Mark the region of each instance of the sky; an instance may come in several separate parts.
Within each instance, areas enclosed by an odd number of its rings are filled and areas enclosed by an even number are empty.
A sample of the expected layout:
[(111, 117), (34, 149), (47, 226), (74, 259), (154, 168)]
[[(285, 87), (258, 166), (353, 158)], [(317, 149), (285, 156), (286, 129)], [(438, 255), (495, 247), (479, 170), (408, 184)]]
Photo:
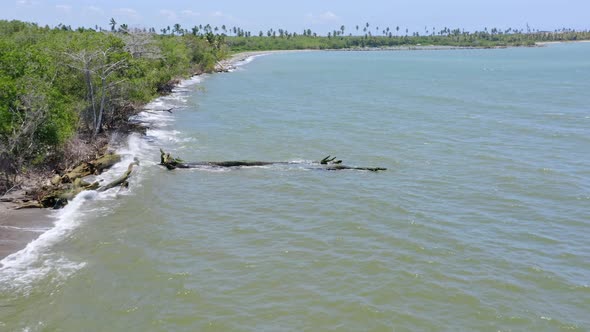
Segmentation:
[(0, 0), (0, 19), (14, 19), (46, 25), (55, 26), (61, 23), (75, 28), (80, 26), (109, 28), (108, 23), (112, 17), (119, 24), (125, 23), (131, 27), (158, 29), (178, 23), (186, 29), (201, 24), (210, 24), (214, 26), (240, 27), (255, 34), (261, 30), (266, 32), (270, 28), (301, 33), (307, 27), (320, 34), (339, 29), (344, 24), (346, 34), (356, 32), (356, 24), (362, 28), (368, 21), (371, 30), (400, 27), (400, 34), (407, 28), (411, 32), (423, 33), (426, 29), (459, 28), (472, 31), (495, 27), (502, 29), (513, 28), (526, 30), (527, 23), (532, 29), (551, 31), (565, 27), (580, 30), (590, 30), (590, 0), (431, 0), (299, 0), (295, 1), (241, 0), (162, 0), (158, 1), (146, 0)]

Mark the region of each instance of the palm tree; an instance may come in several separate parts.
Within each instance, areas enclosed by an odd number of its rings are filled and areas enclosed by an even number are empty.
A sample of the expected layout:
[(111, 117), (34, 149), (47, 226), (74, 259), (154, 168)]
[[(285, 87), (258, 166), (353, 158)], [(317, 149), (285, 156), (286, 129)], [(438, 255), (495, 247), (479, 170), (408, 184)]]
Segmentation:
[(115, 18), (111, 18), (110, 22), (109, 23), (111, 26), (111, 31), (113, 31), (114, 32), (116, 27), (116, 23), (117, 24), (115, 20), (113, 19)]
[(345, 27), (344, 25), (341, 25), (340, 30), (342, 33), (342, 35), (344, 35)]
[(177, 24), (174, 24), (173, 28), (173, 32), (179, 34), (180, 36), (181, 29), (181, 25), (179, 23), (175, 23)]

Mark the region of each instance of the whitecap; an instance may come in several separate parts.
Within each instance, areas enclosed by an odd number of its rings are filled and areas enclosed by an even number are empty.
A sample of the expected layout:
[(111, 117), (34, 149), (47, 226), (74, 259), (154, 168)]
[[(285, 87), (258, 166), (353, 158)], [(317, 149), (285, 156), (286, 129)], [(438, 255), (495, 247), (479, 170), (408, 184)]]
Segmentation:
[[(79, 194), (62, 209), (51, 214), (51, 218), (55, 219), (53, 227), (48, 229), (26, 229), (30, 231), (43, 232), (38, 238), (27, 244), (25, 248), (4, 258), (0, 263), (0, 290), (27, 294), (36, 282), (50, 275), (52, 282), (61, 283), (71, 275), (85, 266), (86, 262), (73, 260), (58, 253), (52, 251), (53, 246), (67, 237), (82, 224), (86, 215), (96, 216), (105, 213), (109, 213), (110, 209), (105, 210), (97, 207), (88, 206), (82, 208), (88, 201), (97, 200), (113, 200), (122, 194), (119, 189), (115, 188), (104, 192), (86, 191)], [(193, 138), (179, 138), (180, 132), (166, 128), (174, 121), (174, 114), (162, 111), (174, 107), (179, 107), (188, 100), (182, 93), (189, 92), (187, 88), (201, 82), (203, 77), (193, 77), (180, 83), (177, 91), (168, 96), (158, 98), (147, 104), (144, 110), (131, 118), (132, 122), (143, 124), (148, 127), (146, 138), (136, 134), (129, 135), (125, 143), (115, 151), (122, 156), (122, 160), (106, 172), (100, 175), (87, 177), (89, 181), (98, 181), (103, 184), (114, 180), (127, 170), (129, 164), (136, 160), (140, 160), (140, 166), (135, 168), (133, 181), (137, 183), (141, 182), (141, 164), (154, 165), (153, 158), (159, 144), (169, 141), (174, 142), (182, 142)]]

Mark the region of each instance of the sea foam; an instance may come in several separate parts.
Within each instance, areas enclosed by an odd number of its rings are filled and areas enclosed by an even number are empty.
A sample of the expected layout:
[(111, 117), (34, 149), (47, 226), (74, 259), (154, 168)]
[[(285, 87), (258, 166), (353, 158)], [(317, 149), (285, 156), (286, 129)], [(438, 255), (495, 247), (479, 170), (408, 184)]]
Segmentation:
[[(38, 238), (27, 244), (25, 248), (4, 258), (0, 263), (0, 291), (14, 292), (20, 294), (28, 294), (36, 282), (50, 277), (51, 282), (60, 283), (85, 266), (86, 262), (74, 260), (52, 250), (55, 245), (72, 234), (90, 215), (96, 217), (96, 210), (92, 205), (94, 201), (113, 200), (124, 194), (118, 187), (103, 192), (91, 191), (85, 191), (79, 194), (65, 207), (58, 211), (51, 212), (50, 217), (54, 220), (53, 227), (48, 229), (35, 229), (34, 231), (43, 232)], [(141, 168), (156, 165), (153, 159), (157, 152), (160, 145), (171, 142), (181, 142), (186, 139), (180, 138), (180, 132), (170, 129), (170, 125), (174, 122), (174, 115), (165, 111), (171, 108), (184, 108), (188, 100), (188, 94), (194, 90), (190, 88), (201, 82), (203, 78), (197, 76), (180, 82), (170, 95), (157, 98), (145, 106), (143, 111), (134, 116), (129, 120), (144, 125), (149, 128), (145, 136), (134, 134), (128, 136), (124, 143), (115, 151), (122, 156), (122, 160), (106, 172), (100, 175), (90, 177), (89, 181), (98, 181), (102, 184), (112, 181), (121, 175), (133, 161), (139, 161), (139, 166), (134, 169), (133, 183), (138, 186), (141, 181)], [(132, 194), (134, 185), (126, 194)]]

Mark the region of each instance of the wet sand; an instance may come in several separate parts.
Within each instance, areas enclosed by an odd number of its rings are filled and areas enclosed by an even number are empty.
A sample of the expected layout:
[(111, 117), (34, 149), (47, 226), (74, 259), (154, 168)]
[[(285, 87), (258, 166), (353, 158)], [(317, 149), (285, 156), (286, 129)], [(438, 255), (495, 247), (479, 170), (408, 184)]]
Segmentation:
[(44, 232), (50, 229), (53, 225), (54, 220), (50, 217), (50, 211), (46, 209), (32, 209), (14, 210), (16, 204), (0, 202), (0, 261), (9, 255), (25, 248), (28, 243), (34, 240)]
[(243, 61), (244, 61), (251, 57), (256, 56), (267, 55), (272, 54), (289, 53), (308, 52), (319, 51), (312, 49), (306, 49), (302, 50), (278, 50), (256, 51), (247, 51), (236, 53), (232, 55), (228, 58), (224, 60), (219, 61), (216, 66), (216, 72), (222, 72), (234, 69), (236, 65)]

